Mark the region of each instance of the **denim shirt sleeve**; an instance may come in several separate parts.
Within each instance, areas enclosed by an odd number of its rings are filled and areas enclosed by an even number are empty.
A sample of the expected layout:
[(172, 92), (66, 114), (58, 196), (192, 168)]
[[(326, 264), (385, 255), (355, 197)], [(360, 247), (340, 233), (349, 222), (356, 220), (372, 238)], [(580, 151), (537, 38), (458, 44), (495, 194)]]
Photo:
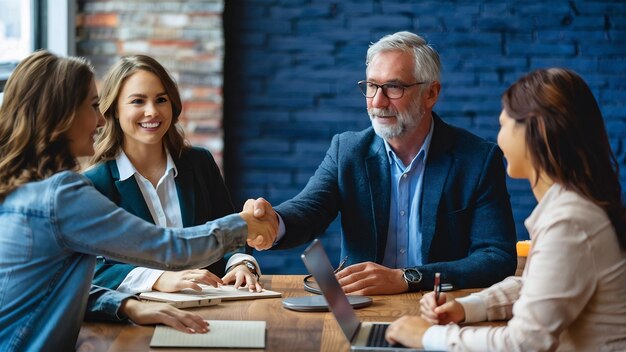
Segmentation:
[(126, 299), (137, 299), (134, 295), (111, 290), (100, 286), (92, 285), (89, 295), (87, 306), (87, 310), (85, 316), (85, 320), (98, 321), (125, 322), (129, 319), (118, 311), (122, 302)]
[(232, 251), (245, 244), (247, 236), (247, 223), (236, 213), (195, 227), (175, 229), (158, 227), (135, 216), (118, 207), (107, 198), (98, 192), (84, 176), (68, 171), (63, 177), (59, 177), (50, 200), (52, 225), (55, 238), (60, 245), (78, 252), (93, 255), (103, 255), (112, 259), (141, 266), (172, 271), (206, 266), (222, 258), (225, 252)]

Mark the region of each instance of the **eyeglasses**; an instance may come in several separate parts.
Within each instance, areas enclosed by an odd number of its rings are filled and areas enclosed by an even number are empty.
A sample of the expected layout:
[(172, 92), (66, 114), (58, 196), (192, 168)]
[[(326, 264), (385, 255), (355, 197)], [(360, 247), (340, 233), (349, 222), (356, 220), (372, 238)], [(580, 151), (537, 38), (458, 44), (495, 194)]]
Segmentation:
[(413, 84), (406, 85), (398, 83), (386, 83), (382, 85), (367, 81), (360, 81), (357, 83), (363, 95), (367, 98), (373, 98), (377, 93), (379, 88), (381, 88), (383, 93), (387, 98), (392, 99), (398, 99), (402, 97), (406, 88), (427, 83), (426, 81), (413, 83)]

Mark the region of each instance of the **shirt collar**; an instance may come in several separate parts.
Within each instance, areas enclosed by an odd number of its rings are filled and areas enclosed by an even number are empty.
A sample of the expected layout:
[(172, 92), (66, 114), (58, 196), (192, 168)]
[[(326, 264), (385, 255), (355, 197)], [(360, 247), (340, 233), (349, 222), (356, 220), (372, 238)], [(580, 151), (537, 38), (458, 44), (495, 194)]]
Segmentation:
[[(116, 158), (116, 163), (119, 171), (120, 181), (123, 181), (138, 173), (136, 169), (122, 149)], [(176, 166), (167, 148), (165, 148), (166, 156), (166, 164), (165, 175), (172, 170), (175, 178), (178, 174)]]
[(535, 207), (529, 216), (524, 222), (525, 225), (531, 237), (534, 235), (534, 231), (532, 231), (535, 227), (541, 216), (547, 208), (551, 207), (551, 203), (563, 192), (566, 191), (564, 187), (557, 183), (554, 183), (545, 193), (541, 200)]
[[(431, 119), (430, 129), (418, 153), (415, 158), (411, 161), (411, 165), (422, 153), (423, 155), (423, 160), (425, 164), (427, 157), (431, 142), (434, 129), (434, 120)], [(385, 147), (388, 157), (390, 165), (397, 161), (402, 165), (402, 163), (397, 156), (387, 141), (383, 139)]]

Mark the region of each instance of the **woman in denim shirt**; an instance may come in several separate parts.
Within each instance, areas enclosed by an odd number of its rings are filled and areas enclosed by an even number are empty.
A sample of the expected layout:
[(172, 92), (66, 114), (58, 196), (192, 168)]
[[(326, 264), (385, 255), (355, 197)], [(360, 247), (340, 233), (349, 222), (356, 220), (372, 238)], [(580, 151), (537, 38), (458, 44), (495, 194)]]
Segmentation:
[[(230, 215), (199, 226), (182, 229), (169, 229), (157, 227), (134, 216), (119, 208), (96, 190), (85, 177), (75, 172), (78, 166), (77, 157), (93, 155), (93, 139), (97, 127), (104, 123), (98, 108), (98, 100), (92, 68), (83, 60), (75, 58), (60, 58), (43, 50), (29, 56), (20, 63), (6, 84), (3, 103), (0, 109), (0, 246), (0, 350), (73, 350), (84, 314), (97, 255), (148, 267), (176, 270), (205, 266), (221, 258), (225, 252), (241, 247), (247, 241), (258, 249), (271, 247), (276, 229), (271, 227), (271, 222), (252, 217), (252, 204), (246, 204), (242, 213)], [(192, 331), (205, 332), (208, 328), (199, 316), (189, 314), (180, 320)]]

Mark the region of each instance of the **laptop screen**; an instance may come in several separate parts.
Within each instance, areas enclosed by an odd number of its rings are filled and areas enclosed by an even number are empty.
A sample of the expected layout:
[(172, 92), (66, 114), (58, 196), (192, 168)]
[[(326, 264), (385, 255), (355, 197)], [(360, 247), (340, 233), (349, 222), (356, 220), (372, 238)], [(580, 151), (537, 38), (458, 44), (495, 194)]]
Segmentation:
[(304, 252), (301, 257), (310, 274), (314, 277), (328, 304), (331, 311), (335, 317), (347, 339), (351, 342), (359, 327), (360, 322), (336, 278), (330, 261), (321, 243), (316, 238), (309, 247)]

